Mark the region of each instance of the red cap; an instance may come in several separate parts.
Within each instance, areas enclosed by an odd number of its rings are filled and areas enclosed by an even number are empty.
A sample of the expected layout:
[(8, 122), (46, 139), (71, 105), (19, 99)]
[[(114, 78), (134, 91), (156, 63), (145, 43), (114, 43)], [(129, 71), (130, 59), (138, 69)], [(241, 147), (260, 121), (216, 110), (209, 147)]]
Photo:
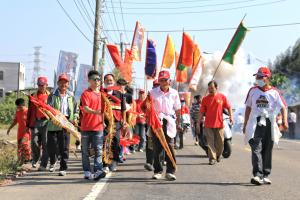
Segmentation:
[(159, 72), (158, 80), (161, 79), (169, 79), (170, 78), (170, 74), (169, 71), (164, 70)]
[(270, 78), (272, 75), (270, 69), (267, 67), (260, 67), (258, 70), (258, 72), (252, 76), (257, 76), (266, 77)]
[(64, 80), (68, 82), (69, 82), (69, 79), (67, 75), (66, 74), (62, 74), (58, 77), (58, 81)]
[(42, 77), (38, 77), (37, 81), (37, 85), (44, 85), (48, 84), (48, 81), (46, 77), (40, 76)]

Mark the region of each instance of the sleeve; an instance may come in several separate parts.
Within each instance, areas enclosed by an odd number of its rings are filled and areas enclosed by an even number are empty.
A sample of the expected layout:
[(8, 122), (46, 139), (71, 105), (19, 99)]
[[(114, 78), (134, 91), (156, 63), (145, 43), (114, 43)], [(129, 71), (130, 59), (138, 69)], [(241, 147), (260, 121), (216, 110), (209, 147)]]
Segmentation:
[(248, 93), (245, 101), (245, 105), (249, 107), (253, 106), (252, 105), (252, 102), (253, 88), (251, 88)]
[(200, 111), (202, 113), (206, 113), (207, 109), (206, 103), (206, 99), (204, 97), (201, 104)]
[(175, 97), (174, 102), (174, 107), (175, 111), (180, 110), (181, 109), (181, 105), (180, 98), (178, 92), (176, 92), (175, 96), (174, 99)]
[(74, 106), (73, 110), (74, 114), (74, 118), (77, 119), (79, 118), (79, 108), (75, 98), (74, 97), (73, 95), (72, 99), (73, 97), (73, 102)]
[(88, 106), (89, 107), (90, 106), (90, 102), (88, 96), (89, 95), (85, 92), (83, 92), (81, 96), (81, 99), (80, 99), (82, 107)]
[(277, 91), (277, 108), (280, 109), (286, 107), (287, 107), (286, 103), (284, 99), (281, 94)]

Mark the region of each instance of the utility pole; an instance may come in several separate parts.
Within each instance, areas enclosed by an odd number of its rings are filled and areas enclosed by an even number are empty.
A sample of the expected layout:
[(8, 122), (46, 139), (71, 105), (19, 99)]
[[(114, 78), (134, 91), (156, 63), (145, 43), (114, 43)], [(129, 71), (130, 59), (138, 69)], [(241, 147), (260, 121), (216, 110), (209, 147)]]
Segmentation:
[(94, 70), (98, 70), (99, 62), (99, 53), (100, 39), (100, 35), (102, 27), (101, 22), (101, 16), (102, 0), (96, 0), (95, 20), (94, 35), (93, 52), (93, 59), (92, 64), (94, 68)]
[(104, 72), (105, 58), (105, 53), (106, 41), (104, 37), (103, 41), (102, 50), (102, 55), (101, 59), (100, 68), (101, 78), (100, 76), (102, 83), (104, 80), (103, 81), (104, 77)]

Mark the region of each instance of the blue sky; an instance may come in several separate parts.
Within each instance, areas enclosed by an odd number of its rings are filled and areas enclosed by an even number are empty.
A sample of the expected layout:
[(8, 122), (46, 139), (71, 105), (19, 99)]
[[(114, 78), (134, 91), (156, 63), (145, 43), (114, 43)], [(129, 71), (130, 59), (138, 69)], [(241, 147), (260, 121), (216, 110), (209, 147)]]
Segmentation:
[[(46, 69), (41, 73), (48, 76), (52, 81), (53, 72), (57, 66), (59, 50), (71, 51), (79, 54), (79, 63), (91, 64), (92, 56), (92, 45), (79, 33), (60, 8), (56, 0), (28, 0), (24, 1), (16, 0), (0, 1), (0, 23), (1, 27), (0, 48), (0, 61), (10, 61), (23, 62), (27, 68), (27, 77), (30, 82), (32, 71), (29, 70), (33, 67), (32, 59), (33, 46), (42, 45), (42, 66)], [(299, 0), (287, 0), (283, 1), (269, 0), (207, 0), (191, 1), (184, 3), (173, 3), (163, 4), (167, 1), (172, 2), (180, 0), (147, 0), (143, 1), (135, 0), (122, 0), (123, 12), (136, 12), (143, 13), (196, 11), (215, 10), (210, 12), (195, 14), (162, 15), (158, 14), (148, 15), (124, 15), (125, 29), (134, 30), (135, 21), (139, 20), (146, 30), (180, 30), (233, 27), (237, 26), (243, 16), (248, 13), (244, 21), (246, 26), (277, 24), (300, 22), (298, 11), (300, 4)], [(274, 60), (276, 56), (294, 44), (300, 35), (300, 25), (253, 29), (247, 35), (242, 47), (246, 51), (265, 61)], [(208, 52), (223, 51), (228, 44), (235, 30), (227, 30), (225, 31), (193, 32), (188, 32), (200, 46), (201, 50)], [(77, 10), (73, 0), (59, 0), (85, 34), (93, 41), (92, 35)], [(149, 33), (148, 37), (156, 41), (158, 56), (158, 64), (160, 64), (167, 33)], [(107, 0), (106, 4), (108, 8), (104, 7), (104, 11), (112, 11), (111, 6), (112, 1), (116, 12), (116, 19), (119, 29), (123, 29), (119, 0)], [(104, 13), (105, 30), (116, 28), (113, 13)], [(136, 78), (143, 78), (144, 62), (134, 64)], [(175, 43), (176, 49), (180, 51), (181, 39), (181, 33), (170, 33)], [(106, 32), (112, 43), (119, 42), (119, 32)], [(268, 5), (248, 7), (219, 12), (217, 10), (264, 3), (273, 3)], [(142, 10), (126, 9), (130, 7), (154, 7), (159, 9)], [(151, 2), (160, 2), (160, 4), (130, 4), (130, 2), (146, 3)], [(92, 15), (88, 0), (84, 0), (88, 12)], [(106, 71), (110, 71), (112, 62), (107, 62), (105, 66)], [(131, 41), (133, 32), (128, 32), (126, 37)], [(137, 79), (138, 86), (143, 86), (142, 81)], [(109, 18), (109, 14), (115, 26), (112, 26)], [(178, 7), (195, 7), (194, 9), (182, 8)], [(90, 0), (91, 5), (94, 6), (94, 0)], [(166, 7), (175, 9), (160, 9)], [(145, 45), (142, 52), (145, 54)], [(220, 5), (228, 2), (228, 5)]]

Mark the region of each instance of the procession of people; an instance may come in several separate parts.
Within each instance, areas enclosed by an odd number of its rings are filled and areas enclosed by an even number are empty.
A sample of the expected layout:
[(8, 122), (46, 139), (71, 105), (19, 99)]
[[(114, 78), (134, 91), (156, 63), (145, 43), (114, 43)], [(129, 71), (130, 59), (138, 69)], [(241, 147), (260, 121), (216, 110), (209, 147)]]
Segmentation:
[[(184, 147), (184, 140), (190, 126), (195, 145), (205, 145), (209, 165), (220, 163), (224, 146), (224, 123), (223, 112), (228, 113), (230, 124), (234, 122), (232, 108), (228, 97), (218, 91), (219, 86), (216, 80), (210, 81), (207, 86), (208, 93), (203, 97), (199, 94), (194, 95), (194, 101), (189, 109), (185, 98), (180, 96), (179, 92), (171, 86), (171, 79), (169, 71), (163, 70), (159, 72), (157, 80), (153, 80), (153, 87), (149, 92), (142, 89), (137, 89), (138, 97), (134, 101), (133, 90), (128, 82), (121, 78), (116, 80), (114, 75), (109, 73), (104, 76), (104, 85), (101, 85), (101, 75), (98, 71), (92, 70), (88, 72), (88, 87), (81, 95), (80, 101), (76, 102), (72, 92), (68, 89), (70, 80), (66, 74), (61, 74), (57, 81), (57, 88), (51, 92), (47, 91), (48, 81), (46, 77), (39, 77), (37, 80), (38, 90), (30, 96), (40, 102), (47, 104), (59, 112), (80, 131), (80, 138), (83, 178), (90, 180), (98, 180), (104, 178), (109, 173), (118, 171), (118, 165), (126, 161), (126, 156), (136, 151), (145, 153), (145, 169), (153, 172), (152, 179), (163, 179), (164, 165), (166, 166), (165, 175), (167, 181), (176, 181), (176, 152)], [(288, 120), (286, 104), (279, 91), (270, 85), (271, 72), (268, 67), (261, 67), (255, 75), (255, 86), (250, 89), (245, 102), (246, 109), (244, 117), (239, 113), (238, 125), (245, 135), (245, 142), (250, 145), (252, 153), (252, 174), (251, 183), (256, 185), (271, 184), (270, 176), (272, 165), (272, 152), (273, 144), (278, 142), (281, 135), (277, 123), (276, 117), (280, 113), (282, 117), (282, 130), (287, 130), (295, 118), (292, 112)], [(52, 173), (59, 169), (58, 176), (66, 176), (68, 172), (68, 163), (71, 137), (67, 130), (52, 122), (38, 106), (29, 99), (28, 109), (26, 108), (24, 99), (16, 99), (17, 109), (15, 119), (7, 131), (8, 135), (12, 127), (18, 124), (18, 159), (24, 163), (31, 162), (33, 168)], [(103, 113), (111, 111), (111, 119)], [(111, 135), (109, 123), (112, 123), (113, 135)], [(90, 165), (91, 154), (93, 158), (93, 169)], [(104, 152), (107, 148), (110, 153)], [(109, 103), (105, 102), (106, 97)]]

